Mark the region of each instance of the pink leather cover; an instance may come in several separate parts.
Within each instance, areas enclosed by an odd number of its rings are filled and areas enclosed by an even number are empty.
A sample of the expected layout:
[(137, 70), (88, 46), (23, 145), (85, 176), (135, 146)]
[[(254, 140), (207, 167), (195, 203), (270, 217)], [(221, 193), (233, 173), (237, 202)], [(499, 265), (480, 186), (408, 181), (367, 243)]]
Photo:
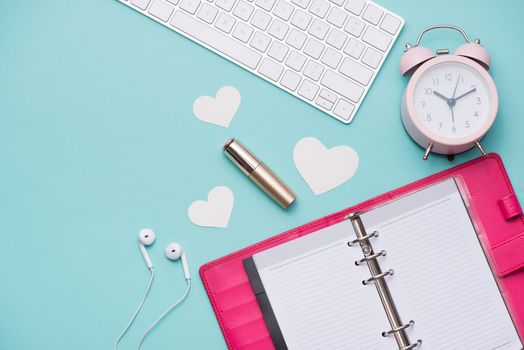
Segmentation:
[(520, 336), (524, 339), (524, 218), (522, 214), (506, 219), (507, 215), (498, 203), (505, 198), (516, 197), (501, 160), (497, 153), (488, 155), (420, 180), (341, 211), (293, 229), (203, 265), (200, 269), (201, 278), (229, 349), (242, 350), (270, 350), (274, 349), (271, 339), (242, 263), (243, 259), (259, 252), (342, 221), (345, 215), (354, 211), (364, 211), (418, 189), (452, 176), (459, 176), (463, 185), (467, 187), (470, 203), (474, 209), (479, 231), (492, 265), (498, 276), (500, 286), (518, 329)]

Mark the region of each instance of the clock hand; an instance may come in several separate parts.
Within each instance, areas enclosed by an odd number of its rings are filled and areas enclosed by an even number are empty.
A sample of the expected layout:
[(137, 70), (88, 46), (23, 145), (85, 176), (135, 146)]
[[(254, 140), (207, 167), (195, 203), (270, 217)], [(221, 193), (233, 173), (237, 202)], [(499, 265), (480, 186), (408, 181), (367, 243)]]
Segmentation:
[(455, 123), (454, 118), (454, 111), (453, 107), (450, 108), (452, 117), (452, 123), (454, 124)]
[(445, 96), (437, 91), (433, 90), (433, 94), (441, 98), (442, 99), (443, 99), (449, 104), (450, 99)]
[(455, 99), (455, 97), (458, 85), (460, 78), (460, 73), (457, 78), (457, 80), (454, 90), (453, 95), (451, 99)]
[(474, 88), (469, 91), (455, 98), (455, 101), (470, 94), (471, 93), (475, 92), (476, 90), (476, 88)]

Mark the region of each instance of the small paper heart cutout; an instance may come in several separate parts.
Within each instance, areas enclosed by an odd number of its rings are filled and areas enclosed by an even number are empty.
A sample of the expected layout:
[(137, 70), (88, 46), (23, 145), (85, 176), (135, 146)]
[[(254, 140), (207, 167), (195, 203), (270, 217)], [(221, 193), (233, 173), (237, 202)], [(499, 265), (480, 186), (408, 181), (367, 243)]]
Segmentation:
[(295, 146), (293, 155), (295, 164), (299, 172), (309, 186), (316, 195), (329, 191), (349, 180), (355, 173), (359, 164), (359, 158), (357, 152), (349, 146), (343, 145), (328, 149), (317, 139), (313, 137), (307, 137), (298, 141)]
[(197, 200), (190, 205), (188, 209), (188, 216), (192, 223), (196, 225), (206, 227), (227, 228), (234, 204), (234, 194), (227, 186), (218, 186), (209, 191), (207, 201), (203, 200)]
[(241, 96), (239, 91), (233, 86), (224, 86), (218, 90), (215, 97), (205, 96), (198, 97), (193, 104), (193, 112), (197, 118), (205, 122), (228, 128), (237, 111), (241, 101)]

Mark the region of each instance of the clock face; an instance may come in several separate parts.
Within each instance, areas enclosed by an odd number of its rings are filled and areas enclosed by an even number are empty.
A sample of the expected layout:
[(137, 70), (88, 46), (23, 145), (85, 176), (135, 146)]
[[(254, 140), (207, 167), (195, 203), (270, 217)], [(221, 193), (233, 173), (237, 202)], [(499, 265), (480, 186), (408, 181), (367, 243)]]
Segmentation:
[(419, 79), (414, 89), (415, 108), (417, 116), (430, 131), (440, 136), (450, 138), (462, 138), (470, 136), (480, 129), (487, 122), (490, 109), (490, 95), (487, 81), (475, 68), (464, 63), (451, 61), (444, 61), (428, 69)]

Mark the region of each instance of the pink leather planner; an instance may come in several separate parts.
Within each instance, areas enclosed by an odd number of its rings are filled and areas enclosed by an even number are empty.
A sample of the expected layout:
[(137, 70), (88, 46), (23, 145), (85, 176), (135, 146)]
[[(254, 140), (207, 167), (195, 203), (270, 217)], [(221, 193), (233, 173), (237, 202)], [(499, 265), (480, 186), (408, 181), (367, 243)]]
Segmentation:
[(489, 261), (498, 281), (503, 296), (520, 336), (524, 339), (524, 218), (523, 213), (500, 158), (497, 154), (490, 154), (412, 183), (359, 204), (293, 229), (203, 265), (200, 269), (201, 278), (229, 349), (248, 350), (275, 349), (269, 331), (243, 264), (243, 260), (263, 251), (343, 221), (347, 214), (357, 211), (365, 211), (451, 177), (458, 178), (468, 195), (472, 215)]

